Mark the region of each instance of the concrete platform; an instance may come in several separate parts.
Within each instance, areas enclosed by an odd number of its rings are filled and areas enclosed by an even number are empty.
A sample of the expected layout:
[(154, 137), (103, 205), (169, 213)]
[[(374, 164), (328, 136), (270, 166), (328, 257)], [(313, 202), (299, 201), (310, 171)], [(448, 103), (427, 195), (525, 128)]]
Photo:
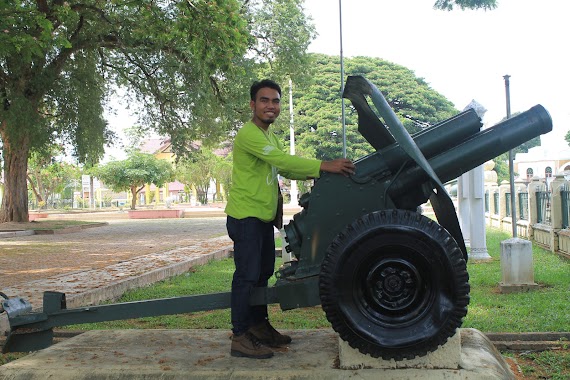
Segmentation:
[(310, 379), (314, 380), (353, 379), (427, 379), (496, 380), (515, 379), (506, 363), (488, 339), (479, 331), (471, 329), (460, 329), (461, 341), (461, 355), (460, 366), (455, 369), (416, 368), (396, 369), (383, 369), (361, 368), (345, 370), (339, 368), (339, 347), (337, 334), (330, 329), (320, 330), (288, 330), (293, 339), (290, 347), (276, 351), (274, 358), (263, 360), (230, 357), (230, 332), (221, 330), (126, 330), (90, 331), (0, 367), (0, 380), (71, 379), (274, 379)]

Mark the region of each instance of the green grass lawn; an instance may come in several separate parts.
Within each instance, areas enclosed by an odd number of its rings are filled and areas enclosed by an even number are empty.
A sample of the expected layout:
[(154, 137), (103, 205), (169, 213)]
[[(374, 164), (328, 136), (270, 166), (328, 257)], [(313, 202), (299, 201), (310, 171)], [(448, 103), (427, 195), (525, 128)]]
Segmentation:
[(539, 286), (538, 290), (523, 293), (501, 294), (498, 290), (498, 284), (501, 280), (500, 253), (500, 242), (509, 238), (509, 234), (492, 229), (487, 232), (487, 245), (489, 253), (493, 259), (490, 263), (468, 263), (468, 271), (470, 276), (471, 292), (471, 300), (468, 312), (463, 327), (473, 327), (485, 332), (533, 332), (564, 331), (570, 330), (570, 261), (536, 246), (533, 246), (534, 279)]
[[(471, 288), (471, 300), (468, 313), (461, 327), (475, 328), (484, 332), (525, 332), (568, 331), (570, 327), (570, 261), (538, 247), (533, 247), (533, 257), (536, 282), (540, 285), (538, 290), (523, 293), (501, 294), (498, 289), (498, 284), (501, 280), (500, 255), (500, 242), (511, 237), (507, 234), (491, 228), (487, 233), (487, 248), (493, 260), (489, 262), (468, 262)], [(125, 293), (118, 302), (123, 302), (208, 293), (229, 291), (234, 268), (232, 259), (225, 259), (195, 268), (190, 272), (150, 286)], [(229, 310), (215, 310), (195, 313), (188, 315), (165, 316), (73, 326), (80, 329), (125, 328), (211, 328), (230, 329)], [(272, 321), (280, 328), (326, 328), (331, 327), (320, 307), (291, 310), (282, 313), (277, 305), (271, 305)], [(278, 258), (276, 267), (282, 263)]]

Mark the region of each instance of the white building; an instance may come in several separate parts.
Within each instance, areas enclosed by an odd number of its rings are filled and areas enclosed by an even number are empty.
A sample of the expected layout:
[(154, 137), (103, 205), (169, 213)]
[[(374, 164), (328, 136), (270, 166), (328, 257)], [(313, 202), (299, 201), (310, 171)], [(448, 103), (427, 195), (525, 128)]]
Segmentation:
[(545, 178), (548, 184), (553, 180), (555, 175), (567, 173), (570, 175), (570, 147), (567, 146), (564, 148), (548, 146), (539, 146), (529, 149), (528, 153), (517, 153), (514, 160), (514, 170), (520, 178), (529, 180), (534, 177)]

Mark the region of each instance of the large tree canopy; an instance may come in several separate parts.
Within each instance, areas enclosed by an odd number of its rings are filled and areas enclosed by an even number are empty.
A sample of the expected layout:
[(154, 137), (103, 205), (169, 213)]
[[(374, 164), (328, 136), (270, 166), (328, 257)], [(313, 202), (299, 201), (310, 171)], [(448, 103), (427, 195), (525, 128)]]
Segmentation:
[[(256, 74), (255, 67), (271, 58), (278, 75), (301, 73), (304, 51), (315, 32), (302, 12), (302, 0), (160, 0), (55, 0), (19, 1), (5, 0), (0, 3), (0, 136), (2, 143), (5, 188), (0, 215), (0, 221), (27, 221), (26, 171), (29, 153), (55, 140), (70, 144), (81, 163), (92, 165), (102, 156), (105, 143), (112, 137), (102, 116), (103, 107), (113, 90), (124, 87), (128, 93), (126, 99), (140, 105), (141, 124), (171, 138), (173, 149), (180, 154), (192, 139), (214, 139), (224, 134), (246, 116), (235, 113), (247, 100), (247, 88)], [(293, 29), (287, 22), (294, 23), (295, 33), (289, 40), (286, 33)], [(269, 12), (278, 12), (278, 24)], [(265, 52), (268, 56), (259, 56), (255, 51)]]
[[(341, 103), (339, 77), (339, 57), (316, 54), (311, 57), (314, 62), (313, 79), (309, 82), (299, 84), (294, 93), (295, 127), (298, 148), (301, 154), (327, 160), (342, 157), (342, 136)], [(344, 58), (345, 75), (362, 75), (378, 87), (410, 133), (417, 132), (422, 128), (444, 120), (458, 113), (451, 102), (431, 88), (423, 79), (415, 76), (414, 72), (404, 67), (378, 58), (364, 57)], [(346, 99), (346, 126), (347, 156), (352, 159), (360, 158), (374, 150), (357, 131), (357, 112)], [(288, 123), (286, 118), (282, 118), (281, 125)]]

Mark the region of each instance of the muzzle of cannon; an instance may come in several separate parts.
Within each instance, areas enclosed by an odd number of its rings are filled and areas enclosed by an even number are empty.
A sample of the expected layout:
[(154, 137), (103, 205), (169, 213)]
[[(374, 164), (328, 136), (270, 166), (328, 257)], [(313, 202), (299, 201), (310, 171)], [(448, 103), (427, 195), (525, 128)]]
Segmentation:
[[(283, 310), (321, 305), (334, 330), (352, 347), (372, 356), (398, 360), (424, 355), (442, 345), (456, 332), (467, 312), (470, 290), (466, 265), (467, 252), (453, 203), (444, 187), (444, 183), (521, 144), (552, 129), (552, 121), (547, 111), (540, 104), (487, 130), (481, 130), (481, 120), (473, 110), (466, 111), (413, 136), (409, 135), (378, 89), (363, 77), (348, 77), (343, 96), (350, 100), (358, 113), (358, 130), (377, 151), (356, 161), (356, 174), (349, 177), (325, 173), (315, 183), (310, 193), (303, 194), (299, 202), (302, 209), (285, 227), (287, 251), (292, 253), (293, 260), (279, 268), (275, 285), (268, 288), (254, 288), (250, 298), (250, 305), (279, 303)], [(29, 351), (52, 345), (53, 328), (65, 325), (230, 308), (230, 292), (66, 309), (64, 293), (45, 292), (42, 312), (13, 313), (9, 318), (11, 330), (3, 351)], [(429, 200), (434, 210), (437, 222), (417, 212), (418, 207)], [(376, 108), (380, 117), (370, 108), (369, 99)]]

